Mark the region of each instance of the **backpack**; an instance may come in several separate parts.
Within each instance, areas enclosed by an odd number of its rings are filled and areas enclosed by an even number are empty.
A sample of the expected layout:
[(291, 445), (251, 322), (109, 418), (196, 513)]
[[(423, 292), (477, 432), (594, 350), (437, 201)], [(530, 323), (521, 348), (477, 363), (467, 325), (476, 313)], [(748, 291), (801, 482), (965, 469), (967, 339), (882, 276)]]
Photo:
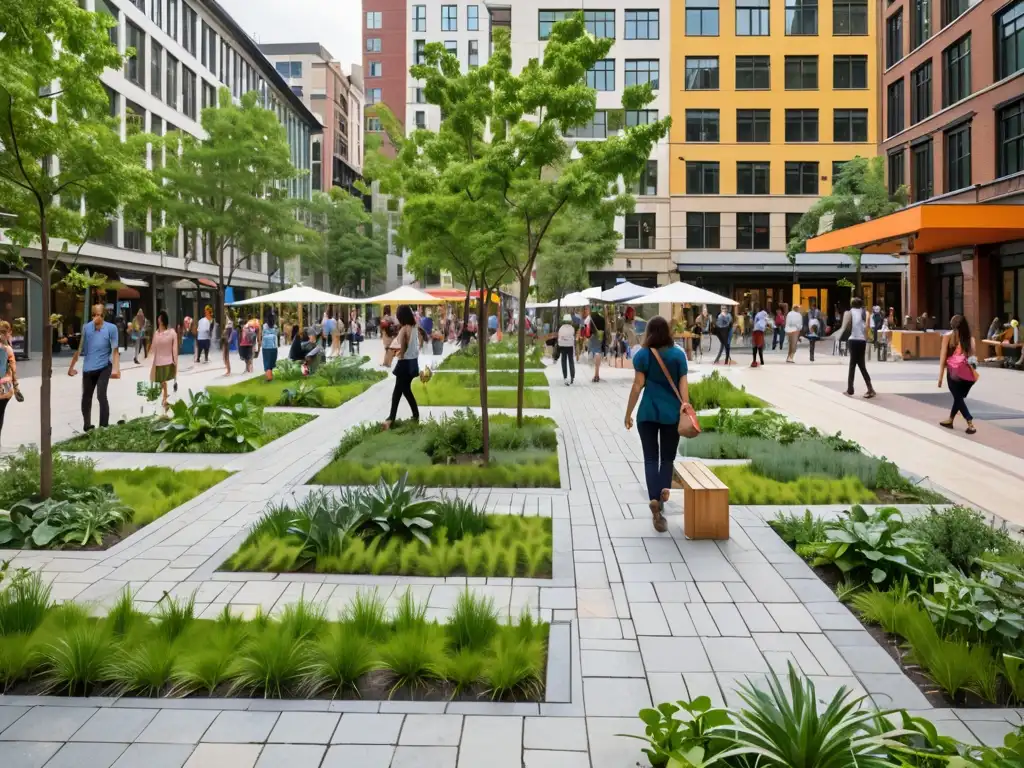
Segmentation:
[(256, 342), (257, 335), (254, 327), (247, 324), (244, 329), (242, 335), (242, 339), (241, 346), (253, 346)]

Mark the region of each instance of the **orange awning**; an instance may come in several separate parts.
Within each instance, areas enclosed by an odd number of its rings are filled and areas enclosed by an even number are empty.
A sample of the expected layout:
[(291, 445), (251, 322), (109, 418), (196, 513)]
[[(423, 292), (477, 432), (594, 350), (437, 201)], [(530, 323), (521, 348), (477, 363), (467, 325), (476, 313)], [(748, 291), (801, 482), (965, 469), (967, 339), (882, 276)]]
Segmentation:
[[(464, 290), (460, 289), (438, 288), (429, 288), (423, 290), (427, 293), (436, 298), (451, 302), (457, 302), (464, 301), (466, 294)], [(480, 294), (479, 290), (471, 290), (470, 295), (471, 299), (478, 299)], [(500, 302), (497, 292), (492, 292), (492, 300), (495, 304)]]
[(866, 253), (929, 253), (950, 249), (1024, 239), (1024, 210), (1018, 205), (958, 204), (935, 203), (919, 205), (901, 210), (884, 217), (820, 235), (809, 240), (806, 249), (808, 253), (835, 253), (847, 248), (857, 248)]

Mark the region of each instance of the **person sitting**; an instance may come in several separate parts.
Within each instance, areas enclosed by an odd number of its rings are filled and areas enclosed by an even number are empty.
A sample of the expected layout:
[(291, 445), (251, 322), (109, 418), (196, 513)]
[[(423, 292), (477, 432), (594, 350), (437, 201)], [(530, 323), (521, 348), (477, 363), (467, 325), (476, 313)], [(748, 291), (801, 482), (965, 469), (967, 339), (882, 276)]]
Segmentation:
[(321, 333), (321, 328), (316, 325), (307, 328), (306, 333), (307, 339), (301, 346), (303, 355), (302, 360), (302, 368), (304, 376), (310, 376), (315, 374), (323, 354), (323, 348), (318, 342), (318, 338)]

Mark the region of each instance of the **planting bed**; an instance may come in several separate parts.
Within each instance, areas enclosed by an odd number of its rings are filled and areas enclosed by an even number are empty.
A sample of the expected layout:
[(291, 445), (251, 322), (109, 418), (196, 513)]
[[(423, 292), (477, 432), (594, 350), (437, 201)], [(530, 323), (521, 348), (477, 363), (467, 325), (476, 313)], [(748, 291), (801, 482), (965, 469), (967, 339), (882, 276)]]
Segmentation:
[[(422, 406), (454, 406), (459, 407), (480, 406), (479, 379), (475, 387), (463, 386), (454, 381), (450, 381), (452, 374), (438, 374), (425, 384), (418, 379), (413, 381), (412, 390), (418, 404)], [(488, 387), (488, 406), (496, 408), (517, 408), (517, 391), (513, 389), (493, 389)], [(524, 393), (524, 408), (550, 408), (550, 393), (543, 390), (525, 388)], [(491, 384), (490, 375), (487, 382)]]
[(322, 485), (371, 485), (382, 479), (392, 482), (407, 474), (411, 483), (432, 487), (560, 487), (555, 422), (543, 417), (526, 417), (522, 428), (516, 427), (513, 417), (495, 416), (490, 417), (490, 464), (483, 465), (483, 443), (481, 418), (466, 410), (437, 421), (413, 422), (396, 422), (389, 431), (384, 431), (380, 424), (366, 424), (348, 431), (336, 449), (332, 461), (312, 478), (311, 483)]
[[(471, 388), (479, 388), (480, 380), (479, 373), (475, 372), (450, 371), (442, 373), (444, 380), (454, 382), (462, 387)], [(518, 372), (505, 370), (499, 371), (489, 371), (487, 375), (488, 385), (494, 387), (518, 387)], [(542, 372), (527, 370), (525, 374), (525, 387), (549, 388), (549, 383), (546, 375)]]
[(511, 624), (504, 624), (491, 602), (464, 592), (446, 624), (426, 620), (426, 609), (406, 593), (391, 616), (375, 592), (361, 594), (333, 621), (323, 607), (303, 602), (291, 605), (275, 618), (260, 614), (247, 621), (236, 616), (228, 605), (215, 621), (195, 618), (193, 601), (165, 597), (152, 617), (136, 610), (126, 590), (105, 618), (92, 618), (87, 607), (73, 602), (49, 606), (49, 590), (36, 575), (19, 574), (0, 591), (0, 693), (25, 694), (174, 697), (191, 696), (343, 699), (462, 700), (543, 700), (548, 628), (526, 613)]
[(290, 361), (281, 361), (275, 369), (274, 379), (268, 383), (261, 375), (228, 386), (207, 388), (213, 392), (226, 396), (243, 395), (264, 406), (335, 408), (361, 394), (378, 382), (386, 378), (386, 372), (361, 368), (370, 358), (364, 357), (339, 357), (321, 363), (315, 374), (303, 378), (300, 364)]
[(769, 405), (765, 401), (748, 393), (742, 388), (738, 389), (725, 377), (721, 375), (717, 370), (710, 375), (689, 384), (689, 393), (690, 401), (695, 410), (699, 411), (717, 408), (761, 408)]
[(375, 488), (347, 490), (336, 494), (318, 490), (296, 504), (270, 506), (250, 531), (238, 551), (223, 564), (223, 570), (425, 576), (430, 577), (462, 576), (550, 578), (552, 558), (551, 518), (491, 515), (461, 499), (424, 499), (418, 490), (407, 487), (404, 478), (392, 487), (382, 481)]

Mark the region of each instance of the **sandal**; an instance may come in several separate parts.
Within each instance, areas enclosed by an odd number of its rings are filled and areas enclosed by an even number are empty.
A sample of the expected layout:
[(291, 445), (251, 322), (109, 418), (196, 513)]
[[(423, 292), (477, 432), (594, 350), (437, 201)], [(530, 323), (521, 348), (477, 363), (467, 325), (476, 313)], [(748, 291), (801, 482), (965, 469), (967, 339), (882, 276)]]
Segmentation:
[(387, 420), (382, 423), (382, 430), (385, 431), (391, 430), (390, 429), (392, 425), (392, 421), (391, 420)]
[(875, 397), (877, 393), (873, 390), (869, 390), (864, 396), (865, 399), (871, 399)]
[(662, 502), (658, 500), (650, 500), (649, 505), (652, 512), (652, 520), (654, 529), (658, 532), (667, 532), (667, 523), (661, 511)]
[(972, 422), (968, 422), (968, 425), (966, 430), (966, 434), (971, 435), (975, 434), (977, 431)]
[(951, 419), (947, 420), (938, 422), (940, 426), (952, 430), (954, 427), (954, 421)]

